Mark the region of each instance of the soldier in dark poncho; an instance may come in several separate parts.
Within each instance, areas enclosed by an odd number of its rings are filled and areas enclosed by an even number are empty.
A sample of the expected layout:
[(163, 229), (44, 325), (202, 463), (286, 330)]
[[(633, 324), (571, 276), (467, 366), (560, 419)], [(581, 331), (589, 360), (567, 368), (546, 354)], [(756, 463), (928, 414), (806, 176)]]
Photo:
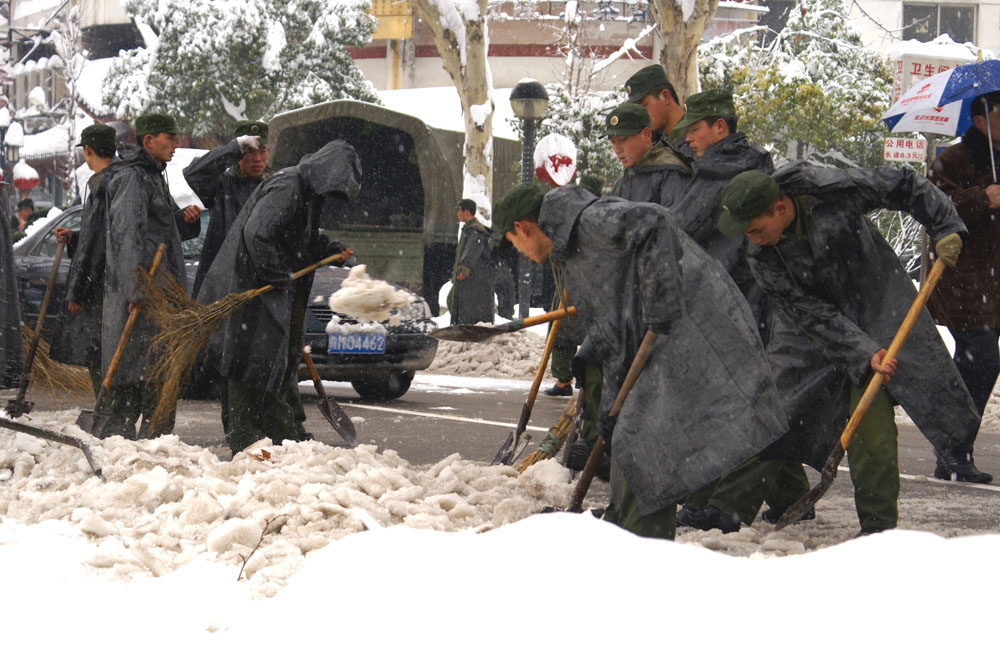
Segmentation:
[[(135, 132), (138, 144), (119, 146), (119, 161), (107, 182), (108, 227), (106, 241), (106, 263), (102, 320), (102, 373), (106, 374), (129, 315), (133, 310), (141, 308), (145, 293), (143, 274), (148, 272), (159, 243), (165, 243), (166, 249), (157, 274), (157, 281), (169, 273), (186, 289), (187, 283), (181, 241), (199, 236), (200, 230), (200, 209), (193, 205), (181, 210), (171, 197), (164, 174), (165, 165), (173, 158), (179, 132), (172, 116), (151, 112), (135, 119)], [(157, 399), (156, 391), (147, 381), (147, 356), (155, 330), (151, 322), (141, 313), (122, 356), (105, 401), (113, 418), (106, 423), (107, 433), (135, 438), (135, 422), (142, 417), (139, 435), (150, 438), (173, 430), (173, 415), (154, 430), (150, 430), (150, 422)]]
[(304, 337), (305, 312), (313, 274), (292, 281), (292, 273), (322, 258), (342, 251), (349, 258), (352, 250), (320, 233), (319, 221), (325, 198), (353, 199), (360, 189), (361, 167), (353, 146), (337, 139), (301, 159), (297, 165), (277, 171), (254, 191), (229, 231), (196, 298), (206, 304), (230, 294), (271, 284), (278, 288), (254, 299), (233, 314), (212, 336), (207, 359), (228, 381), (229, 423), (228, 442), (235, 454), (265, 436), (275, 442), (308, 438), (302, 424), (305, 417), (297, 387), (298, 368)]
[(456, 324), (494, 323), (494, 288), (497, 262), (490, 244), (490, 230), (476, 218), (476, 203), (470, 199), (462, 199), (457, 206), (458, 219), (464, 224), (459, 239), (453, 276), (453, 285), (451, 299), (451, 323)]
[[(552, 258), (559, 282), (587, 325), (590, 339), (603, 365), (602, 431), (612, 450), (612, 500), (605, 517), (627, 529), (646, 536), (673, 538), (677, 501), (765, 448), (786, 430), (784, 414), (753, 320), (745, 301), (720, 265), (674, 225), (665, 209), (657, 205), (633, 203), (614, 198), (599, 199), (581, 187), (567, 186), (555, 189), (544, 197), (536, 185), (526, 184), (513, 188), (494, 208), (494, 242), (511, 243), (534, 263)], [(661, 334), (647, 363), (615, 422), (605, 418), (647, 329)]]
[(687, 161), (666, 143), (653, 143), (650, 117), (646, 109), (636, 104), (626, 103), (613, 110), (606, 119), (606, 134), (624, 169), (623, 174), (615, 181), (610, 194), (635, 202), (651, 202), (668, 207), (680, 198), (687, 188), (691, 179), (691, 169)]
[(214, 148), (193, 161), (183, 170), (184, 178), (201, 201), (210, 211), (210, 218), (201, 253), (192, 293), (197, 295), (206, 274), (221, 246), (229, 229), (253, 191), (272, 172), (267, 166), (269, 154), (268, 145), (268, 125), (260, 121), (241, 121), (234, 127), (235, 139)]
[(60, 326), (52, 342), (50, 358), (66, 364), (79, 365), (88, 368), (96, 394), (101, 383), (101, 322), (103, 307), (107, 219), (107, 184), (113, 171), (110, 167), (116, 152), (115, 146), (116, 132), (111, 125), (95, 124), (83, 129), (79, 146), (83, 147), (84, 160), (93, 173), (87, 182), (80, 228), (76, 233), (66, 228), (57, 228), (54, 232), (59, 241), (66, 241), (71, 262), (65, 289), (64, 310), (60, 316)]
[(12, 232), (9, 199), (9, 185), (4, 182), (0, 188), (0, 252), (3, 256), (0, 263), (0, 387), (8, 388), (17, 387), (24, 362), (24, 354), (21, 330), (20, 304), (17, 286), (17, 281), (12, 249)]
[(856, 431), (847, 452), (862, 534), (896, 527), (899, 480), (893, 403), (899, 403), (950, 468), (971, 471), (975, 466), (960, 447), (978, 426), (979, 415), (928, 313), (924, 310), (896, 360), (887, 360), (884, 352), (917, 294), (895, 253), (865, 214), (879, 208), (906, 211), (924, 225), (934, 242), (937, 255), (950, 265), (956, 262), (966, 229), (950, 201), (928, 181), (911, 171), (885, 168), (837, 170), (792, 163), (771, 176), (749, 171), (736, 177), (723, 192), (724, 213), (718, 225), (725, 234), (746, 236), (752, 243), (748, 256), (751, 269), (777, 310), (767, 350), (790, 422), (790, 432), (772, 449), (821, 469), (832, 449), (841, 447), (836, 439), (874, 370), (889, 377)]

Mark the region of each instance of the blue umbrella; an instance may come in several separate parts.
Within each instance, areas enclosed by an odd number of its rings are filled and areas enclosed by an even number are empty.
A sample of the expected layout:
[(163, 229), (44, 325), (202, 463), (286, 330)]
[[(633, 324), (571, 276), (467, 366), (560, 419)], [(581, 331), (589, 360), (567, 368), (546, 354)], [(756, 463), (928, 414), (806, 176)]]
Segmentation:
[(903, 131), (932, 132), (957, 136), (964, 134), (971, 126), (970, 104), (975, 98), (986, 93), (1000, 90), (1000, 60), (993, 59), (962, 65), (920, 81), (903, 94), (882, 117), (889, 130)]

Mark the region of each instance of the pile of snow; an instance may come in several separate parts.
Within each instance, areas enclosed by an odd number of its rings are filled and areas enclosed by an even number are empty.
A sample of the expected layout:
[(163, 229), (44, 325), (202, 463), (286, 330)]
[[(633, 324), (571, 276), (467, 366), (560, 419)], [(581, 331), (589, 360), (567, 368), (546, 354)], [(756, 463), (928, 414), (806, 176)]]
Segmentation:
[(361, 321), (383, 322), (389, 319), (391, 310), (400, 310), (415, 300), (415, 296), (407, 291), (401, 290), (384, 281), (372, 278), (367, 274), (365, 265), (361, 264), (351, 267), (348, 277), (341, 283), (341, 288), (329, 297), (329, 306), (332, 311), (344, 314)]
[[(5, 430), (0, 432), (0, 519), (28, 525), (58, 519), (90, 541), (80, 559), (87, 566), (116, 581), (142, 574), (165, 575), (199, 558), (228, 564), (234, 581), (241, 567), (255, 595), (272, 596), (302, 567), (308, 553), (355, 532), (398, 525), (443, 531), (485, 531), (523, 518), (548, 505), (566, 507), (572, 490), (567, 470), (550, 460), (520, 475), (512, 468), (465, 461), (456, 453), (429, 467), (414, 467), (392, 450), (377, 454), (374, 443), (353, 449), (335, 448), (315, 441), (275, 444), (265, 439), (226, 462), (209, 449), (185, 444), (175, 435), (137, 442), (114, 436), (93, 445), (93, 453), (107, 480), (106, 484), (92, 475), (81, 451)], [(68, 420), (74, 412), (40, 412), (30, 422), (90, 439)]]
[(425, 371), (430, 374), (454, 375), (474, 377), (507, 378), (523, 379), (532, 378), (536, 372), (544, 350), (545, 338), (536, 332), (522, 331), (496, 336), (485, 342), (477, 343), (439, 341), (436, 355), (433, 364)]
[(60, 208), (53, 206), (47, 211), (45, 216), (37, 219), (24, 229), (25, 236), (13, 244), (12, 248), (17, 249), (26, 244), (31, 237), (39, 231), (45, 228), (52, 220), (63, 212)]

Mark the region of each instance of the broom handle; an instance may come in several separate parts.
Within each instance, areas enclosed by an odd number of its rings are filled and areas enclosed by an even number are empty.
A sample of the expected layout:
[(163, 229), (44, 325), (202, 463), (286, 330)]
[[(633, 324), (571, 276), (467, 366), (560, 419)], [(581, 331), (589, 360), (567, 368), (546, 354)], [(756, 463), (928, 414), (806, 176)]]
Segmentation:
[[(128, 340), (141, 311), (141, 307), (137, 305), (130, 313), (107, 371), (103, 380), (95, 406), (95, 411), (100, 409), (106, 392), (109, 388), (121, 359)], [(150, 282), (152, 282), (165, 252), (166, 244), (160, 243), (153, 258), (147, 277)]]
[[(343, 259), (343, 253), (338, 253), (325, 258), (299, 270), (292, 274), (292, 280), (298, 279), (316, 270), (321, 267), (338, 261)], [(248, 293), (249, 298), (253, 298), (268, 292), (274, 289), (273, 285), (269, 284), (253, 290)]]
[[(883, 358), (883, 362), (897, 357), (899, 352), (920, 315), (931, 293), (934, 289), (945, 268), (943, 261), (938, 257), (918, 293)], [(884, 373), (875, 373), (869, 382), (863, 395), (851, 416), (840, 438), (840, 443), (844, 451), (846, 451), (853, 435), (867, 410), (874, 400), (884, 381)]]
[(33, 363), (40, 340), (45, 318), (46, 317), (63, 252), (66, 245), (65, 241), (60, 241), (57, 246), (55, 257), (50, 273), (34, 330), (25, 361), (22, 376), (20, 380), (17, 396), (18, 403), (25, 397)]

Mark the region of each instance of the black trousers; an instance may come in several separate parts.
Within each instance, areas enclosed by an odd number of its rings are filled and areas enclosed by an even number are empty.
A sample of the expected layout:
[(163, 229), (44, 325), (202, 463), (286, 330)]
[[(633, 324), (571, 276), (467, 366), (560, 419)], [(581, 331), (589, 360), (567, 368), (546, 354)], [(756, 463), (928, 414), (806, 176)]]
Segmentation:
[[(955, 340), (954, 362), (981, 416), (989, 400), (1000, 371), (1000, 349), (997, 344), (1000, 339), (1000, 330), (992, 328), (985, 328), (980, 330), (950, 331)], [(962, 445), (962, 453), (973, 453), (973, 442)]]

